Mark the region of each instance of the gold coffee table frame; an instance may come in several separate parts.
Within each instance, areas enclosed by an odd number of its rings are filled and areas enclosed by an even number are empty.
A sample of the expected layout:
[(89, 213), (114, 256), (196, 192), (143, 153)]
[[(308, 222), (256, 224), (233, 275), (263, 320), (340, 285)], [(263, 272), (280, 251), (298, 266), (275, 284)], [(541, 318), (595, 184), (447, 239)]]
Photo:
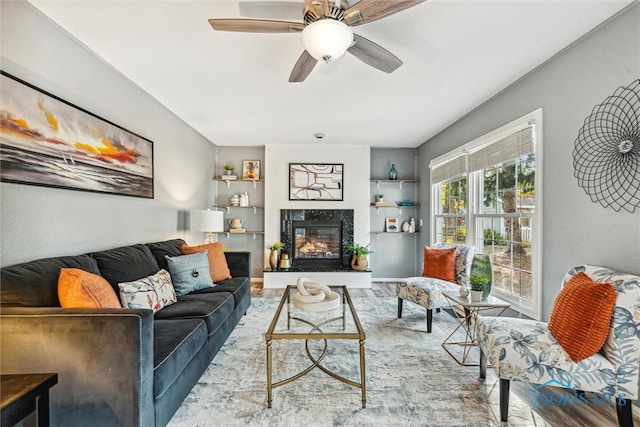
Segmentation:
[[(267, 400), (268, 408), (272, 408), (272, 393), (273, 389), (289, 383), (305, 375), (315, 368), (319, 369), (334, 378), (351, 386), (361, 389), (361, 396), (362, 408), (366, 408), (365, 361), (365, 346), (366, 336), (360, 322), (346, 286), (328, 286), (335, 292), (340, 293), (342, 302), (339, 308), (323, 312), (306, 312), (292, 306), (292, 294), (297, 290), (297, 286), (289, 285), (285, 291), (265, 336), (267, 364)], [(288, 378), (274, 383), (272, 379), (272, 340), (291, 340), (304, 339), (306, 354), (312, 363), (307, 368)], [(325, 367), (321, 363), (327, 353), (328, 341), (334, 339), (345, 339), (358, 340), (359, 344), (360, 379), (359, 383), (341, 376)], [(324, 340), (324, 347), (320, 355), (316, 359), (309, 349), (309, 340)], [(299, 322), (311, 328), (305, 332), (291, 331), (292, 321)], [(312, 317), (322, 317), (322, 313), (330, 315), (317, 323), (308, 319)], [(350, 330), (347, 330), (347, 318), (350, 322)], [(333, 324), (341, 320), (341, 324), (337, 327)], [(334, 313), (341, 313), (336, 317), (330, 316)], [(310, 314), (306, 318), (300, 317), (306, 314)], [(286, 330), (282, 323), (286, 322)], [(286, 312), (282, 311), (286, 306)], [(280, 318), (286, 315), (286, 319)], [(279, 320), (281, 324), (278, 329)]]
[[(460, 365), (465, 366), (479, 366), (479, 364), (467, 363), (467, 359), (469, 355), (471, 348), (477, 346), (477, 334), (476, 321), (477, 317), (481, 311), (490, 310), (500, 310), (495, 316), (501, 316), (506, 309), (510, 307), (510, 303), (490, 295), (485, 299), (475, 302), (466, 297), (460, 296), (458, 292), (443, 292), (443, 294), (448, 301), (459, 322), (457, 326), (445, 340), (442, 344), (443, 349)], [(453, 341), (453, 336), (461, 327), (464, 331), (465, 335), (464, 341)], [(463, 346), (462, 357), (460, 358), (448, 349), (452, 346)], [(460, 312), (460, 306), (465, 311), (463, 316)]]

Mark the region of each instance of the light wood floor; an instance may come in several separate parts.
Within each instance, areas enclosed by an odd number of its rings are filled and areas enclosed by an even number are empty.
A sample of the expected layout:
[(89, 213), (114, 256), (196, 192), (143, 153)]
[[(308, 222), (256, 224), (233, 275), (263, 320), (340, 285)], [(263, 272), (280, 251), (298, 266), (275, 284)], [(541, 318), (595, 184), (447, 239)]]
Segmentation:
[[(593, 405), (581, 406), (565, 406), (539, 405), (533, 410), (551, 426), (566, 427), (618, 427), (617, 415), (614, 407), (605, 407)], [(351, 297), (396, 297), (395, 285), (383, 282), (373, 282), (370, 289), (348, 289)], [(536, 385), (513, 381), (510, 390), (531, 407), (535, 406), (533, 389)], [(282, 297), (283, 289), (263, 289), (260, 283), (252, 283), (252, 297), (257, 298), (265, 297), (270, 298)], [(634, 425), (640, 427), (640, 408), (634, 405)], [(544, 387), (536, 391), (552, 393), (557, 392), (558, 388)]]

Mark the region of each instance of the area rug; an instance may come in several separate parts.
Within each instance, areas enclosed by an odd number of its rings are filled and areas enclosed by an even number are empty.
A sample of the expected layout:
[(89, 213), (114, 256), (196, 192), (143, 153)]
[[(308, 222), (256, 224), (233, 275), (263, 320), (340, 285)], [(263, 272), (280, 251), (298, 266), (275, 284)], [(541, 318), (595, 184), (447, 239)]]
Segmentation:
[[(352, 299), (367, 335), (366, 346), (367, 408), (361, 408), (361, 390), (338, 381), (317, 369), (297, 380), (274, 390), (272, 409), (267, 409), (265, 333), (277, 306), (278, 298), (254, 298), (249, 310), (170, 422), (169, 427), (216, 426), (500, 426), (497, 379), (489, 369), (486, 380), (479, 380), (477, 367), (461, 367), (442, 349), (441, 344), (457, 323), (455, 318), (446, 312), (434, 313), (433, 333), (426, 333), (425, 309), (406, 303), (402, 319), (396, 318), (397, 298), (357, 298)], [(303, 340), (273, 341), (274, 381), (279, 381), (309, 366)], [(359, 382), (358, 343), (354, 340), (335, 340), (329, 342), (329, 350), (323, 364), (345, 377)], [(546, 425), (543, 421), (516, 397), (511, 395), (509, 426)]]

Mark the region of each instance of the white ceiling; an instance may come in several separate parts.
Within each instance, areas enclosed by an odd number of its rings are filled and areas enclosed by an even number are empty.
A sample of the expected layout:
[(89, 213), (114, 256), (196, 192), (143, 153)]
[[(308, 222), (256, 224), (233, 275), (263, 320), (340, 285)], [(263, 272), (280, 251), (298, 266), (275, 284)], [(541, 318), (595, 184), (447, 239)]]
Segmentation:
[(320, 63), (303, 83), (288, 83), (289, 74), (303, 49), (300, 34), (252, 34), (213, 31), (207, 22), (208, 18), (241, 18), (239, 1), (141, 0), (28, 0), (37, 8), (215, 144), (225, 146), (279, 143), (318, 144), (313, 134), (320, 131), (326, 135), (321, 144), (361, 144), (382, 147), (416, 147), (427, 140), (628, 5), (633, 0), (430, 0), (400, 13), (354, 28), (354, 32), (379, 44), (405, 62), (397, 71), (388, 75), (366, 65), (349, 54), (327, 65)]

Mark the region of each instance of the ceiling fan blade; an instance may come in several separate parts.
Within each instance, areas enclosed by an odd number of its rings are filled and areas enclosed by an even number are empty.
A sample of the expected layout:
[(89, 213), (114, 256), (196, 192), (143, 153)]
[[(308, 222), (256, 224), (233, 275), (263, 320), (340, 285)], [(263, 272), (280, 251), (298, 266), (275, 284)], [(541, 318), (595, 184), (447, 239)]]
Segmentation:
[(291, 73), (289, 78), (289, 82), (303, 82), (306, 78), (311, 72), (314, 68), (318, 61), (314, 58), (305, 50), (299, 58), (294, 67)]
[(258, 33), (278, 33), (299, 32), (304, 29), (304, 24), (296, 22), (286, 21), (280, 21), (253, 19), (209, 19), (208, 22), (214, 30), (221, 31), (247, 32)]
[(355, 42), (347, 51), (365, 63), (377, 69), (386, 73), (391, 73), (401, 66), (403, 63), (400, 59), (379, 45), (361, 36), (354, 34), (354, 40)]
[[(350, 25), (355, 26), (365, 24), (402, 11), (425, 1), (423, 0), (362, 0), (345, 10), (344, 13), (345, 17), (349, 15), (352, 16)], [(354, 17), (357, 12), (361, 14), (361, 19), (357, 20)]]

